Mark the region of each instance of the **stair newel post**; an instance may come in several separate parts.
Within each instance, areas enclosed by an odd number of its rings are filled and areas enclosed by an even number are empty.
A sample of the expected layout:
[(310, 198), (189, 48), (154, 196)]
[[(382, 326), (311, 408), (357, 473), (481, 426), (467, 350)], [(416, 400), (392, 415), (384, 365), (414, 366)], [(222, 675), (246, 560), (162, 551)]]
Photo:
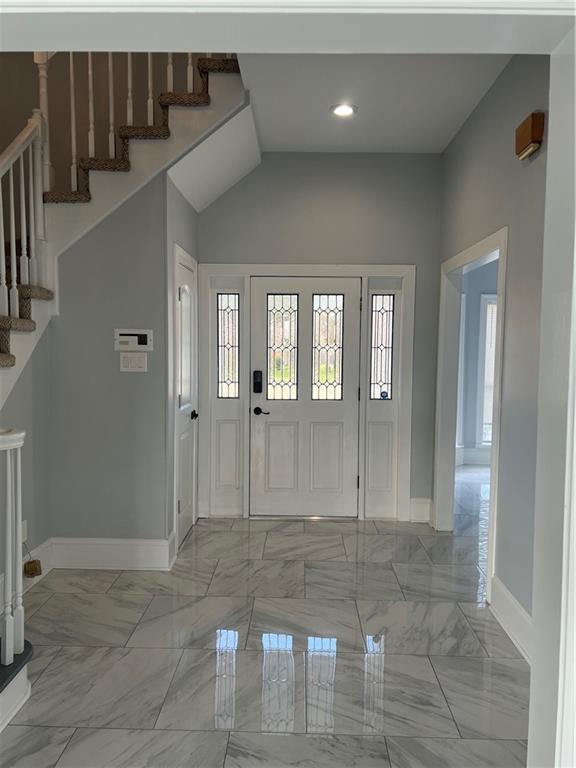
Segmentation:
[(89, 157), (95, 157), (95, 140), (94, 117), (94, 90), (92, 53), (88, 51), (88, 104), (89, 118), (88, 141), (88, 145)]
[(128, 126), (133, 126), (133, 84), (132, 61), (132, 53), (127, 53), (127, 99), (126, 103), (127, 121)]
[(147, 53), (148, 88), (147, 105), (147, 116), (148, 126), (154, 126), (154, 110), (153, 87), (153, 66), (152, 53)]
[(6, 271), (6, 258), (5, 245), (4, 222), (4, 214), (2, 188), (2, 177), (0, 177), (0, 315), (8, 316), (9, 312), (8, 291)]
[(20, 227), (21, 249), (19, 262), (20, 272), (20, 284), (29, 284), (28, 242), (26, 204), (25, 170), (24, 166), (25, 162), (25, 151), (20, 155), (19, 170), (20, 215)]
[(167, 68), (166, 72), (167, 92), (173, 92), (174, 90), (173, 61), (173, 54), (168, 52), (167, 57)]
[(45, 232), (44, 209), (43, 194), (44, 190), (43, 181), (42, 151), (43, 147), (43, 133), (45, 129), (41, 111), (37, 108), (33, 112), (34, 118), (39, 128), (38, 134), (33, 143), (33, 152), (34, 162), (33, 166), (34, 186), (35, 233), (38, 240), (45, 241)]
[(17, 285), (17, 258), (16, 239), (15, 216), (14, 185), (14, 181), (13, 164), (9, 171), (9, 203), (10, 225), (10, 258), (11, 280), (11, 285), (9, 293), (10, 313), (11, 317), (19, 317), (19, 295)]
[(74, 55), (71, 51), (69, 54), (69, 70), (70, 92), (70, 114), (71, 136), (71, 164), (70, 168), (71, 180), (71, 189), (74, 193), (78, 189), (77, 167), (77, 138), (76, 115), (75, 71), (74, 64)]
[(192, 93), (194, 89), (194, 79), (193, 62), (192, 53), (187, 53), (187, 92)]
[(5, 453), (6, 480), (5, 509), (4, 578), (4, 583), (2, 629), (2, 642), (0, 658), (0, 664), (7, 666), (13, 663), (14, 649), (14, 625), (12, 611), (12, 570), (13, 536), (12, 532), (13, 512), (13, 496), (12, 483), (13, 479), (12, 468), (12, 453), (9, 448)]
[(108, 51), (108, 93), (109, 125), (108, 143), (109, 145), (109, 157), (113, 160), (115, 157), (115, 126), (114, 103), (114, 81), (113, 58), (113, 53)]
[(50, 191), (54, 183), (54, 169), (51, 163), (50, 156), (50, 137), (49, 114), (48, 83), (48, 66), (51, 54), (47, 53), (34, 53), (34, 60), (38, 67), (39, 81), (39, 91), (40, 109), (43, 119), (43, 145), (42, 150), (43, 162), (43, 187), (44, 191)]
[(12, 450), (15, 461), (15, 472), (14, 497), (15, 501), (14, 510), (14, 603), (13, 613), (14, 633), (14, 654), (21, 654), (24, 650), (24, 622), (23, 589), (22, 536), (22, 506), (21, 467), (21, 445)]
[(36, 254), (36, 238), (34, 194), (34, 147), (31, 143), (28, 153), (28, 209), (29, 231), (29, 282), (34, 285), (38, 285), (38, 274)]

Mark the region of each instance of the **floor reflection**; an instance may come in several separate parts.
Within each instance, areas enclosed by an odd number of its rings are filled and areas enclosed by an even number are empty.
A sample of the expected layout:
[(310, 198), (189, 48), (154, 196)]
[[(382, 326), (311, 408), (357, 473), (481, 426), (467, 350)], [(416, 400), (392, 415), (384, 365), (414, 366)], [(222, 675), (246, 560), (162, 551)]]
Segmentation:
[(287, 733), (295, 731), (295, 673), (293, 647), (293, 636), (285, 634), (270, 633), (262, 636), (263, 653), (262, 670), (262, 731)]
[(217, 637), (216, 644), (216, 675), (215, 696), (214, 727), (219, 730), (233, 730), (235, 722), (236, 692), (236, 655), (238, 644), (238, 631), (219, 628), (216, 633)]
[(337, 642), (337, 638), (308, 637), (306, 664), (306, 684), (307, 724), (308, 732), (325, 733), (334, 731), (334, 704)]

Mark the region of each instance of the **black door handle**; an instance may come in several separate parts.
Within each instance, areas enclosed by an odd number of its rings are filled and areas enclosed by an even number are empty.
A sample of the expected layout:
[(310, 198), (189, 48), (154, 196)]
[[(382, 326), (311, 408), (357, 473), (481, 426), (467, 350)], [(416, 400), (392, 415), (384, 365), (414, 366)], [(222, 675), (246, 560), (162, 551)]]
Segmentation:
[(253, 413), (256, 415), (270, 415), (270, 412), (265, 411), (260, 407), (258, 406), (254, 408)]
[(190, 415), (190, 416), (192, 420), (196, 420), (197, 419), (199, 415), (196, 410), (193, 410)]

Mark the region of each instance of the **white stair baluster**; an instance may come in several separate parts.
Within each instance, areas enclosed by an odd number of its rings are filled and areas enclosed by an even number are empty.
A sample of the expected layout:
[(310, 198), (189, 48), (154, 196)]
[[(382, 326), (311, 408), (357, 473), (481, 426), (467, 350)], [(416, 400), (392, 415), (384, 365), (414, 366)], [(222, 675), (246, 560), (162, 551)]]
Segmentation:
[(174, 89), (173, 68), (173, 54), (168, 52), (167, 57), (167, 70), (166, 74), (167, 84), (167, 91), (172, 93)]
[(113, 58), (112, 52), (108, 52), (108, 82), (109, 132), (108, 136), (109, 152), (109, 156), (111, 159), (115, 158), (115, 130), (114, 107), (114, 81)]
[(88, 141), (88, 149), (89, 157), (95, 157), (95, 140), (94, 117), (94, 94), (92, 53), (88, 52), (88, 96), (89, 118)]
[(192, 93), (194, 89), (194, 77), (193, 64), (192, 53), (188, 53), (187, 58), (187, 92)]
[(21, 476), (21, 447), (16, 447), (13, 452), (15, 463), (15, 476), (14, 495), (15, 499), (14, 518), (14, 601), (13, 612), (14, 634), (14, 654), (21, 654), (24, 650), (24, 623), (22, 557), (22, 499)]
[(148, 52), (147, 57), (148, 79), (147, 115), (148, 126), (154, 126), (154, 111), (153, 88), (153, 67), (152, 54)]
[(34, 187), (34, 148), (32, 143), (29, 148), (28, 157), (28, 208), (29, 230), (29, 282), (33, 285), (38, 285), (38, 274), (36, 254), (36, 239)]
[(8, 316), (9, 312), (8, 294), (8, 290), (6, 272), (6, 258), (5, 245), (4, 222), (4, 214), (2, 188), (2, 178), (0, 178), (0, 315), (4, 316)]
[(39, 95), (40, 109), (43, 119), (43, 187), (44, 191), (51, 191), (54, 181), (54, 169), (52, 166), (50, 158), (50, 135), (49, 112), (48, 87), (48, 65), (50, 54), (46, 53), (34, 54), (34, 59), (38, 67), (39, 81)]
[(76, 124), (75, 79), (74, 60), (74, 55), (71, 51), (69, 54), (69, 68), (70, 90), (70, 113), (71, 135), (71, 164), (70, 168), (71, 180), (71, 190), (75, 192), (77, 189), (78, 180), (77, 173), (77, 137), (76, 133), (77, 129)]
[(20, 227), (21, 249), (19, 262), (20, 270), (20, 283), (24, 285), (29, 284), (28, 242), (27, 226), (26, 205), (25, 170), (24, 171), (25, 151), (20, 156), (19, 170), (20, 204)]
[(15, 217), (14, 188), (14, 181), (13, 166), (11, 166), (9, 172), (9, 194), (10, 216), (10, 255), (11, 277), (11, 285), (9, 293), (10, 313), (11, 317), (19, 317), (19, 295), (17, 285), (17, 259), (16, 240)]
[(42, 156), (42, 136), (43, 124), (41, 111), (37, 109), (33, 111), (33, 119), (37, 122), (40, 127), (40, 134), (34, 141), (33, 149), (34, 159), (34, 186), (35, 232), (38, 240), (45, 240), (45, 234), (44, 210), (43, 193)]
[(5, 452), (6, 458), (6, 478), (5, 511), (4, 580), (3, 607), (4, 611), (2, 619), (2, 642), (0, 660), (1, 665), (9, 665), (13, 663), (14, 649), (14, 627), (12, 611), (12, 565), (13, 542), (12, 530), (13, 508), (12, 471), (12, 453), (10, 449)]
[(133, 94), (132, 96), (133, 86), (132, 61), (132, 53), (127, 53), (127, 99), (126, 103), (127, 121), (128, 126), (133, 126)]

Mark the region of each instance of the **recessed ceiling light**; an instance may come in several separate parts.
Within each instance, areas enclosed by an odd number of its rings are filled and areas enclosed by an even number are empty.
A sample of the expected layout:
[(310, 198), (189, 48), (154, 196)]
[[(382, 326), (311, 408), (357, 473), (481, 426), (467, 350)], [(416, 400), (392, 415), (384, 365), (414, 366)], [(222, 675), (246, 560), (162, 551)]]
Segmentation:
[(332, 106), (330, 109), (331, 113), (338, 117), (349, 117), (353, 115), (358, 110), (357, 106), (350, 104), (346, 103), (343, 103)]

